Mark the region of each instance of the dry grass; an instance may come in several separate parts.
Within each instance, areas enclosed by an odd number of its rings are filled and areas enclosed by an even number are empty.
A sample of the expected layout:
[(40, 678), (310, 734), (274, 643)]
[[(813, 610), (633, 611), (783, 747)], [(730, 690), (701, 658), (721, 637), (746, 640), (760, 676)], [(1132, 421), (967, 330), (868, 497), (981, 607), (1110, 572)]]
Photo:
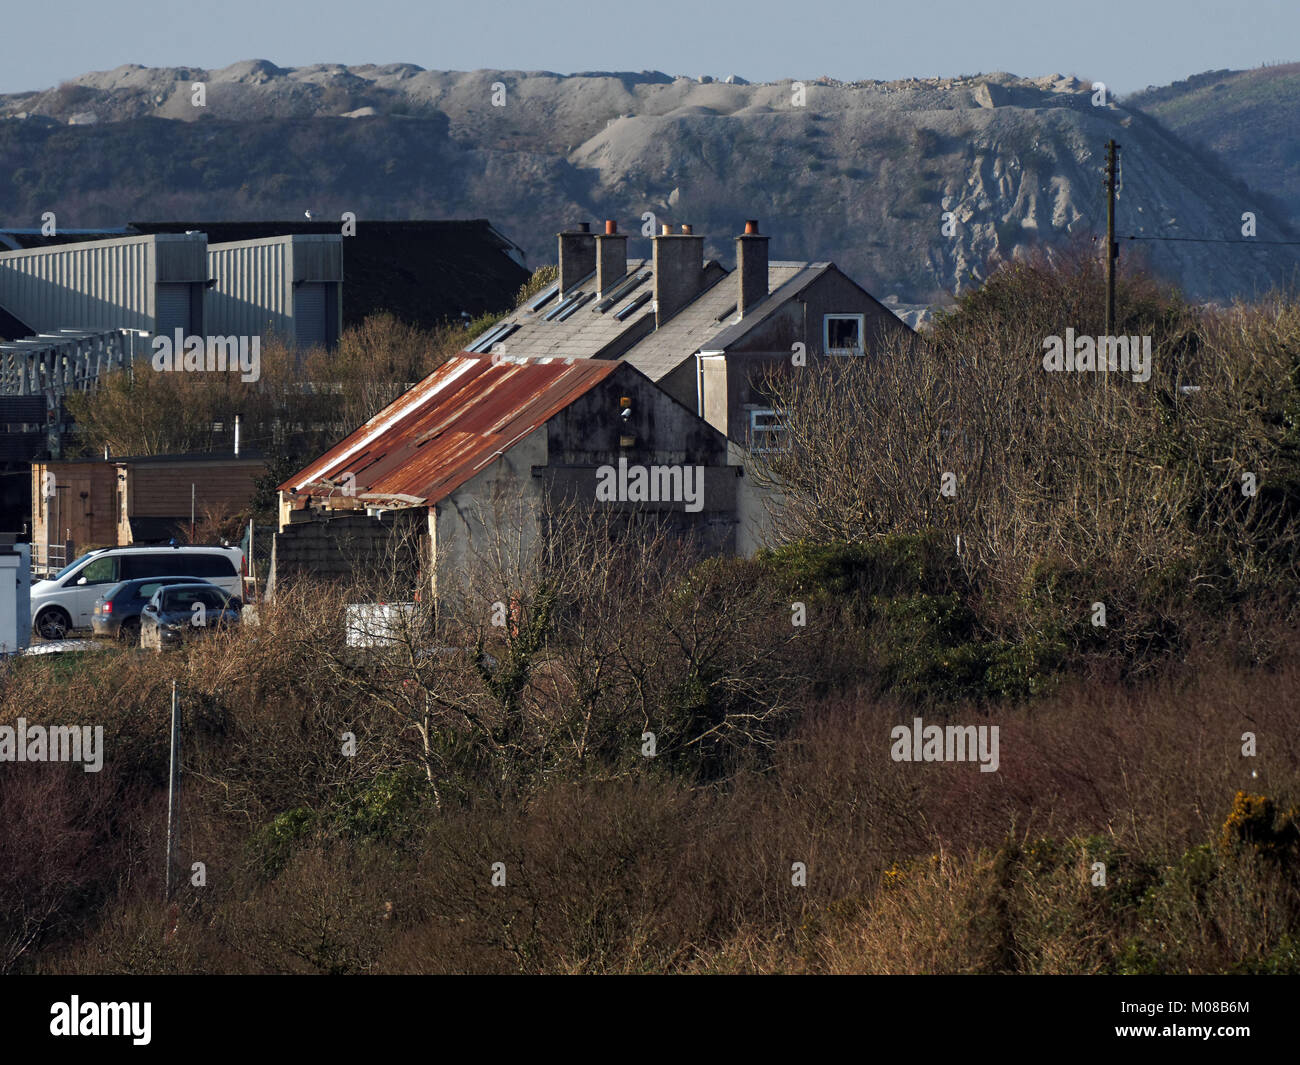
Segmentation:
[[(1195, 674), (1175, 673), (1137, 688), (1080, 686), (1028, 707), (978, 718), (1001, 728), (1001, 769), (984, 775), (972, 765), (912, 765), (889, 760), (889, 729), (915, 711), (851, 692), (809, 701), (798, 725), (769, 755), (717, 784), (694, 784), (656, 763), (545, 774), (512, 799), (480, 794), (438, 811), (418, 784), (389, 787), (420, 755), (387, 715), (340, 704), (302, 675), (271, 623), (264, 643), (207, 641), (168, 659), (112, 652), (85, 663), (66, 682), (108, 726), (112, 756), (100, 778), (60, 774), (62, 799), (4, 818), (6, 851), (61, 855), (38, 882), (9, 883), (8, 929), (38, 904), (53, 918), (11, 967), (68, 972), (1030, 972), (1207, 971), (1286, 965), (1297, 914), (1299, 854), (1221, 853), (1215, 846), (1238, 790), (1268, 794), (1282, 811), (1300, 801), (1300, 663), (1293, 654), (1274, 669), (1243, 666), (1207, 652)], [(188, 743), (182, 868), (204, 861), (208, 885), (181, 889), (173, 934), (159, 899), (162, 765), (169, 679), (179, 671), (197, 716)], [(77, 718), (47, 696), (34, 673), (10, 679), (0, 717)], [(305, 810), (306, 823), (271, 846), (267, 826), (286, 810)], [(359, 736), (359, 757), (340, 758), (337, 738), (346, 725)], [(247, 704), (233, 694), (256, 675), (265, 687)], [(1107, 862), (1107, 888), (1089, 885), (1093, 860)], [(1256, 732), (1259, 757), (1241, 757), (1241, 732)], [(806, 863), (807, 887), (791, 884), (794, 862)], [(495, 862), (505, 865), (505, 887), (490, 883)], [(952, 720), (976, 720), (975, 711), (956, 708)], [(27, 802), (6, 788), (7, 804)]]

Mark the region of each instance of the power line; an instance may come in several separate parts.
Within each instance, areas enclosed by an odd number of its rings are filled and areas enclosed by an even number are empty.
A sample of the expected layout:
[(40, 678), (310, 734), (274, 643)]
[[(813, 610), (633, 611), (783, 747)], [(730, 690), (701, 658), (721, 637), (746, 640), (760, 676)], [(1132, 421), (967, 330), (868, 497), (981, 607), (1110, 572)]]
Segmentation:
[(1249, 239), (1212, 238), (1198, 238), (1186, 237), (1129, 235), (1123, 239), (1134, 240), (1182, 242), (1219, 243), (1226, 244), (1243, 245), (1300, 246), (1300, 240), (1292, 241), (1276, 241)]
[[(1131, 234), (1118, 239), (1135, 241), (1187, 242), (1244, 245), (1253, 244), (1271, 246), (1300, 246), (1300, 240), (1267, 240), (1235, 238), (1210, 238)], [(1142, 186), (1138, 199), (1147, 201), (1148, 205), (1159, 204), (1160, 197), (1141, 165), (1131, 167), (1136, 184)], [(1127, 161), (1131, 164), (1135, 161), (1131, 158)], [(1141, 154), (1139, 149), (1139, 164)]]

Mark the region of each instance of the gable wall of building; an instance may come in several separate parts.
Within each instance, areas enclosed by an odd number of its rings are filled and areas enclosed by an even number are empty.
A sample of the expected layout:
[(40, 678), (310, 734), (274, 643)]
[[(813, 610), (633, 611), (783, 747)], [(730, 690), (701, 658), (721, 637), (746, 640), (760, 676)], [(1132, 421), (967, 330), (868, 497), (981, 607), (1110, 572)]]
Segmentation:
[(791, 300), (727, 349), (725, 378), (706, 372), (705, 387), (725, 387), (725, 398), (705, 393), (704, 404), (711, 423), (742, 444), (748, 440), (751, 411), (771, 407), (770, 395), (762, 380), (770, 373), (793, 370), (794, 344), (802, 343), (807, 364), (856, 357), (826, 353), (825, 344), (824, 316), (842, 314), (861, 315), (866, 358), (885, 350), (892, 339), (905, 337), (909, 331), (898, 319), (838, 272), (831, 269), (809, 285), (798, 299)]

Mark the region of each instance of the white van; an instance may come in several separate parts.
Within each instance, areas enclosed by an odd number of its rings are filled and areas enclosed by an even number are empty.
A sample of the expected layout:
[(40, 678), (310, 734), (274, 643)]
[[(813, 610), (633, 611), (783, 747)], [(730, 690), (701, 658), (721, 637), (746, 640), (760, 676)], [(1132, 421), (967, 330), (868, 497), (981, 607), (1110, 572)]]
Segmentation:
[(179, 545), (169, 546), (151, 545), (100, 549), (81, 556), (50, 579), (38, 581), (32, 585), (30, 599), (33, 632), (47, 639), (59, 639), (71, 629), (90, 628), (95, 601), (117, 582), (137, 578), (183, 576), (199, 578), (216, 585), (237, 599), (242, 599), (242, 550), (238, 547)]

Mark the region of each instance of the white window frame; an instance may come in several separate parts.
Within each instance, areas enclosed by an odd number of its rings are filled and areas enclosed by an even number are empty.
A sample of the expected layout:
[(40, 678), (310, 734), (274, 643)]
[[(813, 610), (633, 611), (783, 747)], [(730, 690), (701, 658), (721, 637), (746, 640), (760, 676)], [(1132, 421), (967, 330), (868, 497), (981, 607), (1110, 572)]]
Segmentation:
[[(748, 411), (749, 421), (748, 446), (751, 453), (756, 454), (778, 453), (785, 450), (775, 435), (786, 431), (786, 427), (780, 424), (778, 413), (774, 408), (752, 408)], [(763, 418), (773, 419), (770, 423), (760, 424)], [(765, 440), (765, 446), (760, 446), (760, 439)]]
[[(827, 314), (823, 316), (823, 350), (827, 355), (850, 356), (865, 356), (865, 314), (845, 314)], [(856, 322), (858, 327), (858, 346), (854, 348), (832, 348), (830, 344), (829, 335), (830, 322), (839, 320), (852, 320)]]

